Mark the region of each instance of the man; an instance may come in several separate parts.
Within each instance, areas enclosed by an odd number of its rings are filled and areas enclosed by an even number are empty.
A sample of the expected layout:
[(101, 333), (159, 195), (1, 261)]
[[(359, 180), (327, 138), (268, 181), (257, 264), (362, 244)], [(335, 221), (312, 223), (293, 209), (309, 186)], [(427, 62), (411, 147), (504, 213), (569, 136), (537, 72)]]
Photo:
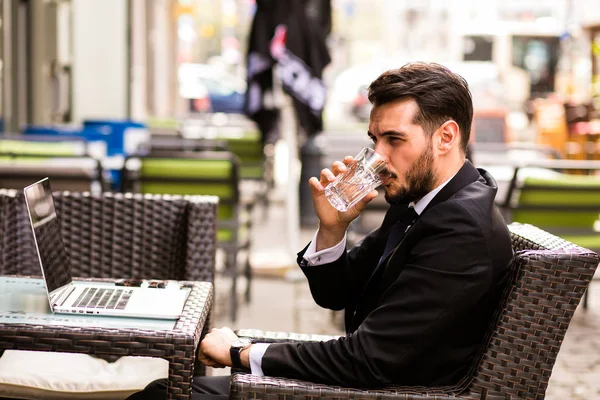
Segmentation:
[[(309, 180), (315, 208), (320, 224), (314, 239), (298, 256), (299, 265), (307, 277), (313, 297), (320, 306), (336, 310), (345, 309), (346, 336), (337, 340), (315, 343), (255, 344), (238, 346), (235, 334), (227, 328), (213, 330), (202, 340), (198, 358), (208, 366), (242, 366), (257, 374), (286, 377), (349, 387), (373, 388), (391, 385), (439, 386), (456, 383), (466, 374), (473, 361), (501, 295), (512, 255), (510, 237), (505, 223), (494, 203), (496, 183), (487, 172), (475, 168), (465, 158), (473, 111), (471, 95), (464, 80), (441, 65), (417, 63), (383, 73), (369, 86), (369, 99), (373, 105), (368, 132), (376, 151), (386, 159), (390, 173), (382, 185), (390, 207), (381, 226), (350, 251), (345, 251), (345, 236), (348, 226), (378, 193), (373, 192), (347, 212), (341, 213), (330, 205), (324, 194), (324, 187), (353, 160), (350, 156)], [(228, 380), (224, 378), (222, 391), (201, 389), (206, 393), (226, 393)]]

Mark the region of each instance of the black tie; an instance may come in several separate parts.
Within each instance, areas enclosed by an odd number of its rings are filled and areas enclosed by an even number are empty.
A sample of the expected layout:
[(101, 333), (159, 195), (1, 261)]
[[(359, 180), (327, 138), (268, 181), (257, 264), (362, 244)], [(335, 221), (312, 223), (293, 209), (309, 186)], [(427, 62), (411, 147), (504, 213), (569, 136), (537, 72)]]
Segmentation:
[(408, 229), (414, 222), (417, 219), (418, 215), (413, 206), (411, 206), (401, 215), (398, 221), (392, 228), (388, 236), (385, 249), (383, 254), (379, 261), (379, 264), (388, 257), (388, 256), (399, 243), (402, 239)]

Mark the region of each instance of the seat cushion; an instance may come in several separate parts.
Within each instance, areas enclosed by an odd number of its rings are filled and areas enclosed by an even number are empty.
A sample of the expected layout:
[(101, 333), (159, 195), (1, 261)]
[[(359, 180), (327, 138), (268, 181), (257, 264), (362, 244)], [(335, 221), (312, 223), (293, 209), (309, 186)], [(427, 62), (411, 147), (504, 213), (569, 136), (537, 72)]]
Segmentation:
[(6, 350), (0, 359), (0, 397), (27, 399), (124, 399), (133, 393), (141, 390), (150, 382), (168, 376), (168, 362), (164, 359), (145, 357), (122, 357), (113, 363), (83, 354)]

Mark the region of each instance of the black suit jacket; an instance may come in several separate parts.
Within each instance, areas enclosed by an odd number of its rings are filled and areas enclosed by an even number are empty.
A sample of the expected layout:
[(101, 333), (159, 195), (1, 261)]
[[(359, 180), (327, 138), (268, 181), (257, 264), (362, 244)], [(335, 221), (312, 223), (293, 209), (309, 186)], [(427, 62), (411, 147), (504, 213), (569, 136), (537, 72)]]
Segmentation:
[(386, 260), (377, 268), (378, 262), (383, 253), (389, 232), (408, 204), (390, 206), (380, 228), (371, 233), (357, 246), (332, 263), (318, 266), (306, 266), (302, 258), (306, 249), (299, 253), (298, 261), (308, 280), (312, 294), (318, 305), (335, 310), (345, 309), (346, 336), (328, 342), (271, 344), (263, 357), (262, 368), (266, 375), (287, 377), (350, 387), (381, 387), (392, 384), (430, 386), (454, 384), (465, 375), (482, 341), (488, 324), (498, 303), (508, 273), (512, 252), (509, 231), (493, 200), (497, 190), (495, 180), (485, 171), (476, 169), (467, 161), (461, 169), (433, 199)]

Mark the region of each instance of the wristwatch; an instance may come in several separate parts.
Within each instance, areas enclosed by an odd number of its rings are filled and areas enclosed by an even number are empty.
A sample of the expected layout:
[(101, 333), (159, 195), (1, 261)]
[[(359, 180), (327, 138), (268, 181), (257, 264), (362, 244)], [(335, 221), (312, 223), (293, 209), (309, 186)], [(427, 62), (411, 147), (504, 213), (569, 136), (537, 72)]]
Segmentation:
[(248, 369), (242, 365), (241, 358), (241, 352), (245, 349), (249, 347), (252, 343), (251, 339), (245, 338), (239, 338), (232, 342), (230, 349), (230, 356), (232, 363), (232, 368), (243, 369)]

